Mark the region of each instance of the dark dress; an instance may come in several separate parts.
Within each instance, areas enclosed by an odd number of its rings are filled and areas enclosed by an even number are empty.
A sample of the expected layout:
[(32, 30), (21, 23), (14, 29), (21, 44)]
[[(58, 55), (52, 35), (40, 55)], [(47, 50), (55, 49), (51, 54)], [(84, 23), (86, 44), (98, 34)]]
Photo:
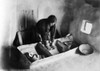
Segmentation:
[(37, 31), (40, 36), (41, 34), (41, 38), (44, 45), (46, 45), (46, 40), (51, 40), (52, 42), (55, 35), (55, 25), (51, 26), (50, 25), (50, 24), (47, 19), (42, 19), (39, 21), (38, 22), (36, 25)]

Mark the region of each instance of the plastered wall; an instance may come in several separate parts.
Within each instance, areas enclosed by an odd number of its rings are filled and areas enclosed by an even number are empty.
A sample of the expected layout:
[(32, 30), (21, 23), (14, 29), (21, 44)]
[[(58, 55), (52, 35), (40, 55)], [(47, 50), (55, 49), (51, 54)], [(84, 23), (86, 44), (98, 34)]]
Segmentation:
[(4, 1), (4, 5), (3, 6), (5, 10), (1, 11), (6, 13), (4, 13), (3, 27), (2, 34), (4, 34), (3, 42), (6, 44), (10, 45), (12, 42), (15, 36), (15, 34), (18, 29), (19, 22), (22, 15), (25, 14), (25, 11), (28, 11), (26, 14), (32, 18), (31, 15), (31, 14), (28, 13), (33, 10), (33, 16), (36, 22), (39, 20), (39, 19), (48, 17), (51, 13), (52, 14), (56, 15), (58, 20), (57, 27), (57, 28), (61, 29), (60, 28), (58, 25), (58, 24), (60, 25), (62, 18), (62, 17), (64, 14), (63, 8), (64, 4), (64, 0), (29, 0), (31, 1), (27, 0), (16, 0), (12, 1), (14, 0), (10, 0), (8, 1)]

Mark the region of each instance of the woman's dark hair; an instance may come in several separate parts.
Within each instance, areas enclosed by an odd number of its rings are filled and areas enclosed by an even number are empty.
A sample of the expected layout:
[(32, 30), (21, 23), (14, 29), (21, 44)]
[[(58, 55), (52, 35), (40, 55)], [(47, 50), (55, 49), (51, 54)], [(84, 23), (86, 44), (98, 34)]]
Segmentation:
[(51, 15), (48, 17), (48, 21), (51, 23), (53, 23), (57, 21), (57, 19), (55, 15)]

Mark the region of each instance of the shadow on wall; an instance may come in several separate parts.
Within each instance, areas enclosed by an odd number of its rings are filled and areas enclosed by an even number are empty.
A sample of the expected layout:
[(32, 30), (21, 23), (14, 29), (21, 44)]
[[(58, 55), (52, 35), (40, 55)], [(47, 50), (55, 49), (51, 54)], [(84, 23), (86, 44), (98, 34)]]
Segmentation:
[[(18, 28), (18, 30), (23, 31), (21, 30), (31, 29), (35, 29), (36, 22), (33, 14), (33, 10), (27, 12), (26, 10), (27, 13), (22, 15), (19, 21)], [(31, 12), (31, 14), (28, 14), (28, 12)]]
[[(3, 62), (2, 63), (2, 67), (5, 69), (11, 69), (9, 68), (14, 69), (25, 69), (29, 68), (30, 63), (28, 59), (16, 48), (8, 45), (9, 46), (5, 45), (1, 48), (3, 48), (2, 51), (3, 51), (2, 55), (3, 53), (2, 58)], [(29, 16), (24, 15), (20, 18), (18, 26), (18, 31), (23, 32), (24, 35), (26, 35), (22, 38), (26, 38), (26, 41), (28, 36), (30, 39), (30, 34), (32, 37), (34, 33), (35, 35), (36, 30), (35, 29), (36, 20), (35, 22), (34, 18), (30, 18)], [(15, 45), (16, 43), (18, 39), (15, 39)], [(28, 34), (27, 32), (28, 30)]]
[[(77, 42), (83, 44), (81, 43), (88, 44), (92, 45), (93, 48), (97, 50), (96, 51), (100, 52), (100, 42), (99, 44), (100, 40), (100, 20), (99, 22), (100, 18), (100, 9), (98, 8), (93, 7), (92, 5), (86, 4), (85, 5), (81, 7), (79, 11), (77, 12), (76, 17), (76, 18), (71, 24), (70, 32), (71, 32), (74, 38)], [(90, 31), (89, 29), (90, 33), (87, 33), (88, 28), (89, 27), (91, 27)], [(85, 23), (83, 22), (86, 21), (88, 22), (85, 22), (86, 26), (81, 26)], [(84, 29), (85, 31), (86, 32), (82, 31), (82, 27), (86, 28)], [(92, 26), (93, 27), (89, 26), (87, 27), (87, 25), (88, 25), (91, 24)]]
[(73, 21), (75, 12), (84, 4), (85, 4), (84, 0), (65, 0), (65, 5), (63, 9), (64, 11), (64, 16), (63, 16), (60, 29), (61, 33), (62, 36), (66, 36), (69, 32), (70, 23)]
[(33, 19), (35, 18), (30, 18), (30, 15), (29, 17), (24, 15), (23, 15), (20, 20), (19, 25), (18, 23), (18, 28), (19, 32), (18, 30), (15, 36), (15, 38), (13, 44), (15, 46), (20, 46), (21, 45), (34, 43), (39, 42), (39, 38), (36, 31), (36, 25), (35, 27), (36, 23), (37, 22)]
[(93, 6), (94, 7), (100, 7), (100, 0), (85, 0), (86, 2), (87, 3)]

